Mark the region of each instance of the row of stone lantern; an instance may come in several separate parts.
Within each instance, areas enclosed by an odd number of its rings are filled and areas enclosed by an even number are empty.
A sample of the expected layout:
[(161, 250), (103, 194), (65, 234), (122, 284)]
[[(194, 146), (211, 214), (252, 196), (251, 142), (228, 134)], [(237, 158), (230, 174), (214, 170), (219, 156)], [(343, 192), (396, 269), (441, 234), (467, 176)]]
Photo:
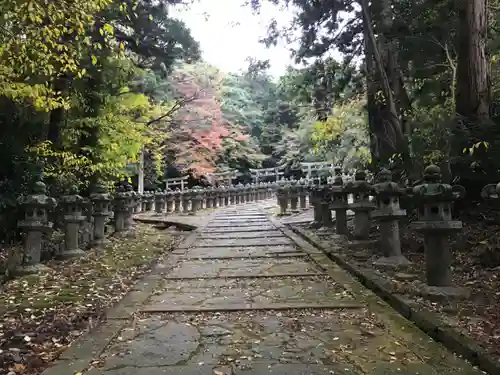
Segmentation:
[(148, 212), (152, 210), (152, 204), (146, 202), (154, 202), (154, 210), (157, 214), (168, 213), (189, 213), (195, 215), (200, 209), (209, 209), (250, 202), (258, 201), (272, 197), (275, 189), (275, 185), (270, 183), (255, 183), (253, 184), (241, 184), (229, 186), (223, 186), (215, 188), (203, 188), (196, 186), (191, 189), (168, 191), (145, 192), (143, 196), (146, 203), (141, 206), (142, 211)]
[(354, 177), (349, 174), (344, 174), (341, 167), (335, 167), (333, 176), (318, 177), (307, 179), (302, 178), (298, 180), (290, 179), (283, 179), (277, 183), (277, 203), (280, 209), (280, 215), (290, 214), (299, 212), (311, 206), (318, 208), (314, 210), (314, 220), (317, 225), (329, 226), (333, 223), (331, 213), (331, 207), (334, 202), (326, 202), (325, 198), (329, 193), (329, 189), (338, 184), (339, 178), (342, 186), (342, 175), (346, 180), (350, 180)]
[[(418, 208), (418, 220), (410, 224), (413, 229), (423, 234), (426, 259), (426, 277), (428, 288), (436, 288), (441, 294), (445, 288), (450, 293), (460, 292), (460, 288), (454, 288), (451, 278), (451, 256), (449, 248), (449, 235), (461, 229), (462, 223), (451, 218), (451, 208), (454, 201), (465, 196), (465, 190), (460, 186), (452, 186), (442, 183), (440, 168), (432, 164), (425, 169), (422, 184), (410, 189), (400, 188), (392, 179), (392, 173), (388, 170), (383, 170), (378, 173), (374, 184), (368, 183), (365, 171), (357, 171), (352, 181), (346, 182), (341, 173), (339, 168), (335, 170), (335, 176), (326, 180), (315, 183), (311, 181), (281, 181), (277, 189), (277, 199), (281, 214), (285, 214), (289, 206), (293, 212), (296, 206), (296, 196), (308, 197), (314, 213), (314, 225), (318, 227), (333, 227), (332, 211), (335, 211), (335, 229), (337, 234), (350, 236), (358, 240), (369, 240), (372, 219), (378, 221), (380, 232), (380, 246), (384, 255), (374, 262), (377, 265), (393, 267), (407, 266), (409, 262), (402, 253), (400, 236), (399, 221), (406, 216), (406, 211), (400, 208), (400, 197), (407, 196), (414, 200)], [(487, 185), (483, 191), (483, 196), (492, 199), (498, 199), (500, 195), (500, 185)], [(354, 223), (353, 234), (349, 233), (347, 222), (347, 210), (354, 212)], [(348, 200), (352, 196), (352, 203)]]
[(58, 203), (62, 213), (62, 219), (64, 226), (64, 247), (58, 256), (63, 259), (78, 257), (84, 254), (80, 242), (80, 228), (87, 218), (83, 213), (87, 202), (91, 205), (90, 215), (92, 222), (92, 244), (97, 245), (106, 243), (105, 233), (106, 223), (110, 217), (114, 216), (114, 232), (123, 234), (128, 233), (133, 224), (133, 214), (142, 211), (146, 212), (154, 210), (158, 213), (169, 212), (188, 212), (195, 215), (199, 209), (221, 207), (248, 202), (258, 201), (271, 197), (274, 193), (276, 186), (268, 183), (251, 184), (205, 189), (198, 187), (182, 191), (148, 192), (141, 194), (134, 192), (131, 184), (123, 184), (118, 186), (114, 195), (110, 194), (105, 184), (97, 183), (93, 188), (88, 201), (79, 195), (76, 187), (71, 188), (68, 194), (61, 197), (58, 202), (47, 195), (46, 185), (41, 181), (37, 181), (31, 193), (20, 200), (25, 212), (25, 218), (17, 224), (26, 233), (24, 251), (18, 273), (34, 273), (45, 270), (45, 266), (40, 263), (43, 244), (44, 234), (52, 228), (48, 213), (56, 208)]
[[(31, 193), (20, 200), (25, 212), (24, 219), (17, 224), (25, 233), (25, 244), (20, 266), (19, 273), (34, 273), (47, 269), (40, 263), (44, 234), (52, 228), (52, 224), (48, 218), (49, 211), (55, 209), (57, 205), (57, 201), (47, 195), (46, 185), (41, 181), (37, 181)], [(80, 256), (85, 253), (80, 249), (79, 236), (79, 230), (81, 225), (87, 218), (83, 215), (85, 199), (79, 195), (76, 187), (72, 187), (67, 195), (62, 196), (59, 200), (64, 228), (64, 248), (58, 256), (64, 259)], [(111, 196), (103, 185), (96, 185), (89, 199), (92, 205), (93, 235), (93, 242), (97, 244), (104, 242), (105, 225), (109, 212), (109, 207)]]
[[(461, 230), (462, 222), (452, 219), (451, 210), (454, 201), (465, 196), (465, 189), (459, 185), (451, 186), (442, 182), (440, 168), (432, 164), (425, 169), (422, 184), (408, 189), (402, 188), (392, 181), (392, 173), (385, 169), (379, 172), (373, 185), (367, 182), (366, 175), (363, 171), (355, 172), (354, 181), (344, 183), (341, 176), (336, 176), (332, 184), (311, 186), (311, 200), (315, 213), (314, 218), (318, 225), (328, 226), (332, 223), (330, 210), (335, 211), (336, 233), (342, 235), (349, 235), (347, 224), (347, 210), (354, 211), (354, 226), (352, 236), (356, 239), (365, 240), (369, 238), (372, 218), (379, 222), (380, 247), (384, 255), (373, 263), (378, 265), (396, 267), (408, 265), (409, 261), (402, 255), (400, 235), (399, 221), (406, 216), (406, 211), (400, 208), (400, 198), (404, 195), (414, 200), (418, 210), (418, 219), (411, 224), (411, 228), (423, 234), (426, 260), (426, 278), (429, 292), (446, 293), (450, 294), (461, 293), (461, 289), (453, 286), (451, 275), (451, 255), (449, 247), (449, 234)], [(485, 195), (500, 195), (500, 185), (485, 187)], [(353, 202), (349, 203), (348, 198), (351, 194)]]
[(303, 179), (298, 180), (283, 180), (278, 182), (276, 192), (277, 203), (280, 209), (280, 215), (286, 215), (290, 209), (290, 213), (295, 213), (305, 209), (308, 207), (309, 188), (310, 181)]

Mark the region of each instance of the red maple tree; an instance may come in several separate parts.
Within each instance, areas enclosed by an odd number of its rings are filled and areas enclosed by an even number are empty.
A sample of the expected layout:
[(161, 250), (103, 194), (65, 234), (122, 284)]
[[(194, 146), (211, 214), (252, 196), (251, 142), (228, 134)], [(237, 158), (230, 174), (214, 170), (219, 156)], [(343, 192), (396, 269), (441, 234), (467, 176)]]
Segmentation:
[(237, 142), (244, 142), (250, 137), (244, 126), (237, 126), (232, 124), (224, 117), (219, 100), (217, 89), (222, 77), (219, 73), (207, 72), (202, 69), (191, 69), (187, 71), (180, 70), (173, 73), (173, 78), (176, 94), (180, 97), (188, 97), (193, 98), (176, 113), (172, 123), (171, 137), (169, 141), (169, 148), (174, 157), (172, 161), (176, 168), (182, 170), (190, 170), (199, 175), (215, 172), (217, 160), (224, 151), (224, 139), (231, 138)]

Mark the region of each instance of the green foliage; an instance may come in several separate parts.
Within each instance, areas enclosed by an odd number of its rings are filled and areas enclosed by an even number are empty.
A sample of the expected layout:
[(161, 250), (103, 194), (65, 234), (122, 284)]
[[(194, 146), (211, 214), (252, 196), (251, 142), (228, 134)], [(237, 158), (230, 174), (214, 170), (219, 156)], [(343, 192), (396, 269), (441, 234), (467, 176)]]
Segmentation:
[(130, 164), (136, 162), (140, 151), (145, 150), (156, 174), (162, 174), (164, 169), (164, 144), (170, 134), (169, 124), (178, 108), (178, 98), (173, 95), (169, 75), (176, 61), (183, 60), (194, 61), (199, 58), (199, 47), (184, 24), (169, 17), (167, 4), (176, 4), (176, 0), (153, 2), (142, 0), (43, 1), (39, 0), (0, 1), (0, 124), (0, 143), (7, 146), (0, 148), (0, 174), (1, 206), (0, 225), (7, 231), (15, 225), (15, 221), (3, 222), (15, 208), (17, 196), (28, 191), (43, 161), (45, 177), (52, 193), (61, 193), (67, 187), (75, 183), (84, 189), (98, 177), (112, 181), (130, 173)]
[(332, 160), (347, 169), (354, 168), (362, 168), (371, 162), (371, 158), (369, 146), (369, 139), (367, 118), (365, 112), (365, 101), (358, 99), (343, 104), (335, 105), (332, 110), (332, 114), (328, 117), (326, 121), (318, 121), (314, 125), (311, 137), (315, 153), (322, 155), (327, 160)]

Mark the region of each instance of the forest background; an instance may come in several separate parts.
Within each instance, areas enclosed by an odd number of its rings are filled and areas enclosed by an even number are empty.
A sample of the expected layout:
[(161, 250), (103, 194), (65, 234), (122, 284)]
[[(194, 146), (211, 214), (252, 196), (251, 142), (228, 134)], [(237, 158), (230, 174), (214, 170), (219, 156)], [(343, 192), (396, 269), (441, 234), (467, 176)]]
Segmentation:
[[(0, 217), (5, 239), (16, 224), (11, 219), (18, 209), (17, 198), (28, 191), (41, 172), (54, 197), (76, 185), (84, 193), (99, 179), (111, 182), (124, 178), (135, 178), (140, 157), (144, 156), (145, 190), (161, 187), (163, 179), (189, 173), (197, 184), (204, 174), (235, 169), (245, 172), (250, 168), (285, 166), (290, 173), (302, 161), (333, 161), (347, 169), (391, 167), (400, 181), (417, 181), (424, 166), (432, 162), (441, 166), (446, 181), (460, 180), (474, 197), (487, 182), (499, 180), (498, 165), (499, 122), (497, 104), (499, 99), (498, 58), (500, 42), (497, 29), (500, 12), (498, 1), (414, 0), (349, 1), (271, 0), (279, 7), (294, 7), (295, 19), (287, 26), (272, 22), (263, 43), (271, 45), (280, 39), (297, 46), (292, 54), (299, 65), (276, 79), (268, 75), (269, 62), (248, 58), (248, 67), (240, 73), (225, 73), (203, 61), (199, 44), (184, 23), (171, 15), (172, 7), (187, 5), (180, 0), (92, 0), (88, 1), (2, 0), (0, 63)], [(254, 0), (245, 5), (258, 12), (261, 4)], [(342, 60), (331, 58), (333, 48), (341, 52)], [(225, 53), (231, 54), (231, 46), (224, 46)], [(195, 9), (196, 0), (187, 4)]]

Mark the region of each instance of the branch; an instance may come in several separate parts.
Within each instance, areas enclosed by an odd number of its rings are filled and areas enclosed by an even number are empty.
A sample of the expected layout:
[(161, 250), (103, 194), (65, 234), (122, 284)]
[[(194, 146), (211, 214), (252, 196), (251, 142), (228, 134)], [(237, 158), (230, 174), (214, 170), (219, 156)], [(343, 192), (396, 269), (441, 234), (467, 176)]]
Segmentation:
[(199, 92), (196, 92), (196, 93), (189, 97), (178, 100), (175, 103), (167, 112), (159, 117), (149, 121), (146, 124), (146, 126), (149, 126), (164, 119), (165, 118), (170, 116), (178, 110), (187, 104), (195, 100), (199, 97)]

